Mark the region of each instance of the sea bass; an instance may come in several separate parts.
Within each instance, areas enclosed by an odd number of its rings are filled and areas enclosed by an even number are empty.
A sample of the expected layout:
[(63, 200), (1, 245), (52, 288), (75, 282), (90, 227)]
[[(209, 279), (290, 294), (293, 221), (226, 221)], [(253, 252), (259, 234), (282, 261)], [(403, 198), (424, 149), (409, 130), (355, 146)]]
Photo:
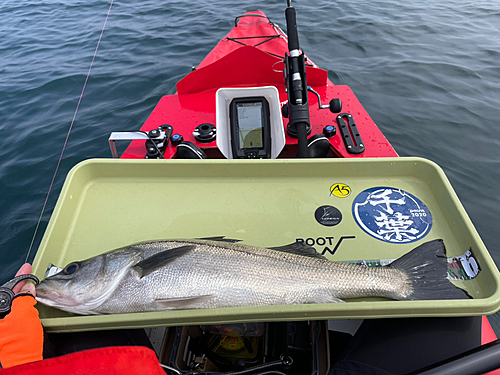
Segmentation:
[(84, 315), (141, 312), (165, 310), (321, 303), (344, 302), (343, 299), (374, 296), (403, 300), (440, 299), (461, 299), (469, 296), (447, 280), (447, 260), (443, 240), (435, 240), (421, 245), (386, 267), (372, 268), (327, 260), (309, 247), (298, 243), (277, 248), (261, 248), (244, 245), (222, 237), (208, 239), (145, 242), (125, 247), (85, 260), (70, 263), (60, 272), (43, 280), (36, 288), (38, 302), (72, 313)]

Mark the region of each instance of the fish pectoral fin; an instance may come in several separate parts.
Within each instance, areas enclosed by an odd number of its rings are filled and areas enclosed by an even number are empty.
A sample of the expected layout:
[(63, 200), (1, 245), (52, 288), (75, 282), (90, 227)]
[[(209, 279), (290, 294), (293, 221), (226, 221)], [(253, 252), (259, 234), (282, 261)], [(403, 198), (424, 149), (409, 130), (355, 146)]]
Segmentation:
[(167, 264), (185, 255), (195, 248), (196, 248), (196, 245), (186, 245), (166, 250), (156, 254), (137, 263), (133, 267), (138, 273), (140, 279), (159, 269), (163, 267)]
[(212, 298), (214, 295), (204, 295), (200, 296), (190, 297), (166, 298), (156, 299), (154, 301), (159, 304), (165, 309), (188, 309), (193, 308), (192, 306), (198, 303), (204, 302)]
[(196, 239), (202, 240), (213, 241), (217, 241), (231, 243), (241, 242), (241, 240), (235, 239), (226, 238), (225, 236), (213, 236), (215, 237), (210, 237), (198, 238)]
[(309, 302), (307, 303), (314, 304), (335, 303), (345, 303), (345, 301), (339, 298), (337, 298), (329, 295), (327, 296), (319, 296), (315, 298), (314, 298)]
[(271, 247), (268, 249), (279, 251), (290, 253), (303, 256), (322, 259), (326, 259), (325, 257), (317, 252), (315, 248), (305, 244), (301, 242), (295, 242), (290, 244), (282, 246), (276, 247)]

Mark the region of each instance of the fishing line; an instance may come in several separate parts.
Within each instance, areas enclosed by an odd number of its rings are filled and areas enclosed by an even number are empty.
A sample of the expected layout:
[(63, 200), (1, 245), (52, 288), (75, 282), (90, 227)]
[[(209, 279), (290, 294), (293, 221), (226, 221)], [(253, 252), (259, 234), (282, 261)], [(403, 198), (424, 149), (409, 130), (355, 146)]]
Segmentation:
[(80, 95), (73, 118), (68, 131), (56, 168), (44, 203), (42, 209), (40, 216), (38, 220), (25, 262), (27, 262), (39, 227), (45, 209), (59, 168), (74, 122), (86, 87), (97, 53), (102, 37), (109, 16), (114, 0), (111, 1), (104, 23), (103, 27), (100, 34), (94, 54)]

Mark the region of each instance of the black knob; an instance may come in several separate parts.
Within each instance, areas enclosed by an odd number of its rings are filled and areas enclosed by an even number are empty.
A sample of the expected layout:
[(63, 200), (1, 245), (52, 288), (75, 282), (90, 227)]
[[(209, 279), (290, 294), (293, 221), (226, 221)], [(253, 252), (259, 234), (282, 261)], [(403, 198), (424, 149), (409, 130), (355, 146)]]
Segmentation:
[(179, 134), (175, 133), (177, 134), (173, 134), (170, 138), (172, 145), (176, 146), (183, 142), (183, 136)]
[(150, 136), (148, 137), (155, 138), (160, 136), (160, 131), (158, 129), (154, 129), (150, 131), (149, 131), (148, 135)]
[(330, 101), (329, 108), (332, 113), (338, 113), (342, 111), (342, 103), (340, 99), (338, 98), (334, 99), (333, 99)]
[(288, 104), (284, 104), (282, 107), (282, 115), (284, 118), (288, 118), (289, 115), (288, 110)]
[(148, 149), (147, 150), (146, 159), (153, 159), (158, 158), (160, 157), (160, 153), (158, 151), (157, 147), (151, 146), (146, 148)]
[(215, 140), (216, 138), (216, 127), (212, 124), (208, 123), (204, 123), (196, 127), (194, 132), (193, 133), (194, 136), (197, 141), (203, 143), (209, 143)]
[(336, 128), (334, 126), (330, 125), (326, 126), (325, 126), (323, 130), (323, 134), (328, 138), (330, 138), (336, 135)]

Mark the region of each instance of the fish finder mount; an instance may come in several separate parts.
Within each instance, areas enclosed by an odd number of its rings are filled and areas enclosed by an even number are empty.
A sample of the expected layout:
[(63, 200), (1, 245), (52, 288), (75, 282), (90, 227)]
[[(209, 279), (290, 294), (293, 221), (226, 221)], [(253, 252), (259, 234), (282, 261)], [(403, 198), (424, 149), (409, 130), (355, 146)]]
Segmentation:
[(219, 88), (216, 93), (216, 119), (217, 135), (216, 140), (218, 149), (227, 159), (252, 159), (277, 158), (286, 143), (285, 134), (281, 112), (279, 93), (275, 86), (256, 86), (258, 87)]

